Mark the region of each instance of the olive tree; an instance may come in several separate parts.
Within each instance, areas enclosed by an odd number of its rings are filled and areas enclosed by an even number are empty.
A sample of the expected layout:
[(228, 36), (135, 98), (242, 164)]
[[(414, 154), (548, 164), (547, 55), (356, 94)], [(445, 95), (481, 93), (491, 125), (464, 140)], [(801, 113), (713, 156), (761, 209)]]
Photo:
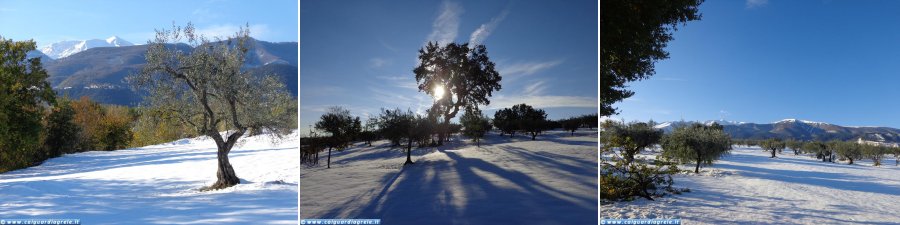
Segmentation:
[(663, 135), (663, 131), (655, 129), (647, 123), (639, 122), (628, 123), (628, 124), (613, 122), (604, 127), (605, 129), (600, 135), (601, 143), (608, 147), (618, 147), (627, 165), (634, 161), (634, 156), (645, 148), (659, 143)]
[(285, 88), (283, 83), (273, 76), (263, 75), (255, 76), (242, 69), (244, 62), (252, 43), (248, 27), (243, 27), (234, 35), (223, 40), (217, 36), (213, 41), (196, 32), (193, 24), (189, 23), (184, 27), (173, 25), (172, 30), (157, 30), (155, 39), (149, 42), (145, 56), (147, 63), (138, 73), (129, 78), (136, 87), (148, 90), (150, 95), (144, 100), (155, 110), (165, 111), (200, 135), (206, 135), (215, 141), (217, 148), (217, 182), (202, 190), (213, 190), (234, 186), (240, 182), (227, 156), (240, 138), (250, 131), (261, 131), (278, 138), (292, 131), (297, 103)]
[(480, 110), (474, 109), (470, 109), (465, 111), (467, 112), (460, 118), (460, 122), (464, 128), (463, 135), (472, 138), (478, 147), (480, 147), (480, 140), (491, 126), (489, 119), (482, 114)]
[(685, 163), (696, 162), (695, 173), (699, 173), (699, 167), (702, 165), (712, 165), (713, 161), (717, 160), (728, 153), (732, 148), (732, 142), (730, 136), (723, 131), (719, 126), (709, 126), (701, 124), (695, 124), (690, 126), (684, 126), (676, 128), (672, 133), (664, 137), (661, 142), (661, 146), (663, 150), (661, 157), (667, 159), (671, 159), (681, 163)]
[(834, 149), (839, 156), (845, 159), (849, 160), (848, 164), (854, 164), (854, 159), (858, 159), (862, 157), (862, 150), (865, 146), (859, 144), (854, 142), (849, 142), (844, 141), (838, 142), (833, 143)]
[(315, 128), (330, 133), (330, 137), (326, 138), (326, 145), (328, 149), (327, 164), (327, 168), (330, 168), (330, 163), (331, 153), (333, 149), (342, 149), (346, 147), (348, 143), (352, 141), (355, 135), (361, 131), (361, 127), (359, 117), (352, 117), (349, 110), (339, 107), (331, 107), (325, 114), (321, 115), (320, 120), (315, 124)]
[[(435, 98), (434, 104), (428, 111), (432, 116), (442, 118), (441, 126), (447, 126), (449, 122), (461, 109), (476, 108), (480, 105), (490, 104), (489, 98), (493, 91), (499, 91), (501, 87), (501, 76), (495, 69), (495, 64), (489, 59), (485, 45), (470, 46), (466, 44), (449, 43), (442, 47), (436, 42), (430, 42), (418, 52), (419, 63), (413, 71), (420, 91), (427, 93)], [(439, 133), (438, 144), (442, 144), (444, 139), (447, 135), (445, 130)]]
[(767, 151), (771, 151), (771, 157), (769, 158), (774, 158), (776, 157), (776, 153), (781, 153), (786, 146), (785, 142), (780, 139), (775, 138), (771, 138), (773, 139), (764, 140), (759, 143), (759, 145), (763, 150)]
[(802, 151), (801, 148), (804, 143), (804, 142), (790, 139), (792, 140), (787, 140), (785, 143), (786, 147), (791, 149), (795, 155), (799, 155), (801, 152)]

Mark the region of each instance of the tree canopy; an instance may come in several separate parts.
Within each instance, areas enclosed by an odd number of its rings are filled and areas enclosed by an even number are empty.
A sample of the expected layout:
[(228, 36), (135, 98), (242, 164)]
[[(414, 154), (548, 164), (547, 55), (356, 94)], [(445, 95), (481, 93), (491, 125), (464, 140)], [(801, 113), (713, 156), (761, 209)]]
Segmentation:
[(714, 161), (727, 154), (732, 148), (732, 142), (730, 136), (723, 131), (720, 126), (710, 126), (699, 124), (689, 126), (685, 126), (677, 128), (670, 134), (664, 137), (661, 143), (663, 150), (662, 157), (668, 159), (672, 159), (682, 163), (696, 162), (695, 173), (699, 173), (699, 167), (702, 165), (711, 165)]
[[(451, 43), (441, 46), (436, 42), (430, 42), (418, 52), (419, 63), (413, 71), (420, 91), (427, 93), (435, 98), (434, 104), (428, 111), (431, 116), (442, 119), (442, 124), (446, 125), (461, 109), (476, 108), (480, 105), (486, 105), (490, 103), (489, 98), (493, 91), (499, 91), (501, 87), (500, 82), (501, 76), (495, 69), (495, 65), (489, 58), (485, 45), (478, 45), (470, 47), (468, 43), (464, 44)], [(441, 132), (440, 144), (446, 132)]]
[(599, 88), (600, 96), (599, 115), (604, 116), (617, 114), (617, 109), (611, 105), (631, 96), (635, 93), (627, 89), (626, 83), (649, 78), (655, 73), (654, 65), (657, 61), (668, 58), (669, 54), (665, 50), (667, 43), (673, 39), (673, 31), (677, 29), (677, 25), (700, 19), (699, 6), (704, 0), (652, 0), (638, 1), (616, 0), (605, 0), (600, 2), (600, 84)]

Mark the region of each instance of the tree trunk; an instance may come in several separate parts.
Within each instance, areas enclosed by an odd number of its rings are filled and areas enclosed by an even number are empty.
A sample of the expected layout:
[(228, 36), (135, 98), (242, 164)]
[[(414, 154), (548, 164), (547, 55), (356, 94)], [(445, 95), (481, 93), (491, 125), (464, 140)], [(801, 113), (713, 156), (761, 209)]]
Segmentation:
[(207, 135), (214, 139), (217, 145), (217, 180), (212, 186), (201, 188), (201, 191), (216, 190), (233, 186), (239, 184), (240, 181), (228, 159), (228, 154), (239, 138), (243, 135), (244, 131), (239, 131), (228, 136), (227, 140), (223, 140), (221, 136), (217, 132)]
[(776, 156), (776, 150), (775, 149), (771, 149), (772, 153), (772, 156), (769, 158), (775, 158)]
[(532, 132), (532, 140), (535, 140), (537, 133), (536, 132)]
[(327, 159), (327, 168), (330, 168), (330, 159), (332, 147), (329, 147)]
[(405, 165), (414, 164), (411, 159), (411, 151), (412, 139), (410, 138), (408, 142), (407, 151), (407, 157), (406, 162), (402, 165)]
[(236, 175), (232, 166), (229, 161), (227, 155), (227, 151), (223, 147), (219, 147), (217, 154), (217, 181), (212, 185), (208, 187), (201, 188), (201, 191), (217, 190), (233, 186), (240, 183), (239, 179)]
[(848, 156), (849, 161), (849, 165), (852, 165), (853, 163), (853, 159), (849, 157)]
[(699, 174), (699, 169), (701, 162), (700, 156), (699, 158), (698, 156), (697, 162), (695, 168), (695, 174)]

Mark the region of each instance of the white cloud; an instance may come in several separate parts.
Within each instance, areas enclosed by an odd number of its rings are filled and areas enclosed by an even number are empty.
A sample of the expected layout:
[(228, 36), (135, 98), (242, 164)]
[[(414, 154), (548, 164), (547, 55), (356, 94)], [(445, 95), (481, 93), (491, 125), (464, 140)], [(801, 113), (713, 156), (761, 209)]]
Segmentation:
[(542, 81), (535, 82), (525, 87), (522, 94), (526, 96), (531, 96), (540, 95), (545, 90), (545, 86), (544, 85), (545, 81), (541, 80)]
[(767, 5), (768, 1), (769, 0), (746, 0), (746, 7), (749, 8), (755, 8)]
[[(226, 38), (232, 36), (240, 30), (244, 25), (225, 24), (219, 24), (197, 29), (196, 32), (208, 38), (213, 39), (217, 37), (222, 38)], [(249, 25), (250, 36), (257, 39), (265, 39), (270, 32), (268, 25), (264, 24), (253, 24)]]
[(596, 97), (576, 96), (551, 96), (547, 95), (543, 96), (499, 96), (499, 95), (492, 99), (491, 100), (491, 104), (487, 106), (487, 109), (495, 109), (508, 108), (514, 105), (524, 103), (532, 106), (536, 108), (574, 107), (583, 108), (598, 108), (598, 100)]
[(436, 41), (442, 45), (444, 44), (453, 42), (457, 35), (459, 27), (461, 13), (465, 10), (457, 3), (449, 1), (444, 1), (441, 6), (441, 8), (437, 17), (433, 23), (433, 29), (426, 41)]
[(523, 76), (531, 75), (543, 70), (554, 67), (562, 63), (564, 60), (552, 60), (554, 61), (537, 62), (533, 62), (513, 64), (499, 69), (501, 75), (505, 81), (511, 81)]
[(501, 14), (496, 17), (492, 18), (490, 22), (483, 24), (471, 34), (469, 42), (471, 45), (475, 45), (479, 44), (485, 40), (493, 31), (499, 24), (501, 22), (505, 19), (509, 12), (508, 10), (504, 9)]

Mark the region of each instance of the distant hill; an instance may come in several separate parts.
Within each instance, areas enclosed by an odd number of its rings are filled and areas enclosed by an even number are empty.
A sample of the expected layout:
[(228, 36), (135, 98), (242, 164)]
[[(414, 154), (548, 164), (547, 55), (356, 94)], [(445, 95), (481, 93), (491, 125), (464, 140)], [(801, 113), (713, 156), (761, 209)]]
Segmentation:
[[(131, 74), (137, 73), (146, 63), (144, 56), (148, 45), (131, 45), (133, 46), (91, 48), (57, 60), (42, 61), (50, 76), (48, 80), (53, 88), (61, 95), (67, 95), (71, 98), (78, 98), (82, 96), (87, 96), (102, 103), (134, 106), (141, 102), (142, 95), (134, 92), (124, 79)], [(297, 96), (298, 65), (297, 42), (276, 43), (254, 40), (244, 66), (248, 72), (259, 75), (270, 74), (281, 78), (290, 92)], [(184, 44), (172, 45), (185, 51), (190, 50), (190, 46)]]
[[(741, 139), (762, 139), (775, 138), (805, 140), (849, 140), (864, 137), (868, 139), (876, 139), (883, 142), (900, 142), (900, 129), (887, 127), (863, 127), (843, 126), (827, 123), (793, 119), (785, 119), (772, 123), (765, 124), (749, 123), (737, 123), (733, 122), (723, 123), (719, 121), (708, 121), (704, 123), (708, 123), (717, 122), (723, 125), (724, 129), (732, 138)], [(661, 129), (667, 132), (671, 132), (676, 126), (685, 125), (697, 122), (687, 122), (679, 121), (677, 122), (667, 122), (656, 125), (656, 128)]]

